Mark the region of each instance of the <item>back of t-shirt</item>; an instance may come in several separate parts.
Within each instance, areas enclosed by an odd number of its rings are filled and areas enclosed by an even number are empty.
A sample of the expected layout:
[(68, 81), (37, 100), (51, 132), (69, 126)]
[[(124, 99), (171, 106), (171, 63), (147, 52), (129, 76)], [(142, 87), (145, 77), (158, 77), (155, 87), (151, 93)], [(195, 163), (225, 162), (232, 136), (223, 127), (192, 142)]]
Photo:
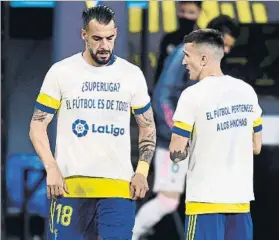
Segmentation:
[(185, 125), (184, 129), (193, 135), (191, 136), (189, 169), (187, 175), (187, 188), (186, 197), (187, 201), (217, 203), (246, 203), (254, 199), (253, 188), (253, 144), (252, 140), (253, 126), (255, 131), (261, 130), (261, 126), (260, 117), (262, 112), (258, 104), (257, 96), (252, 87), (241, 80), (226, 76), (208, 77), (204, 79), (197, 84), (185, 90), (181, 96), (175, 113), (173, 118), (174, 122), (174, 126)]

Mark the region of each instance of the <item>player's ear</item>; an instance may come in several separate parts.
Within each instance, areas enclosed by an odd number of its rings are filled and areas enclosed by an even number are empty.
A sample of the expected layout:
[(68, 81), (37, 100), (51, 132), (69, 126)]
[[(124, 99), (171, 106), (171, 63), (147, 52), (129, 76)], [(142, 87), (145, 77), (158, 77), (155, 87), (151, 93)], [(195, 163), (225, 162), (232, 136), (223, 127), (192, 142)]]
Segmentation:
[(81, 37), (85, 42), (87, 38), (87, 34), (85, 29), (81, 29)]
[(206, 55), (202, 55), (201, 58), (201, 64), (200, 62), (201, 66), (205, 66), (206, 65), (208, 61), (208, 57)]

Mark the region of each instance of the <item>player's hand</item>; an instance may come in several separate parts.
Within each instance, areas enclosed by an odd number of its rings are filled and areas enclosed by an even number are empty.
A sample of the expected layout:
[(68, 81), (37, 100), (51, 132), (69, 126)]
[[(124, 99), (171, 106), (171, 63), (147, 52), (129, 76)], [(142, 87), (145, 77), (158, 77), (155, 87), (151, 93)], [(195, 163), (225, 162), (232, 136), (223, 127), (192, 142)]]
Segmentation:
[(146, 194), (146, 193), (149, 189), (147, 180), (145, 176), (140, 173), (135, 173), (134, 177), (133, 177), (131, 182), (130, 189), (131, 198), (134, 200), (138, 199), (139, 198), (144, 198)]
[(67, 186), (61, 173), (58, 166), (55, 163), (55, 165), (50, 167), (46, 170), (47, 172), (47, 176), (46, 180), (47, 184), (47, 195), (48, 199), (52, 198), (53, 197), (55, 198), (64, 196), (64, 192), (69, 193)]

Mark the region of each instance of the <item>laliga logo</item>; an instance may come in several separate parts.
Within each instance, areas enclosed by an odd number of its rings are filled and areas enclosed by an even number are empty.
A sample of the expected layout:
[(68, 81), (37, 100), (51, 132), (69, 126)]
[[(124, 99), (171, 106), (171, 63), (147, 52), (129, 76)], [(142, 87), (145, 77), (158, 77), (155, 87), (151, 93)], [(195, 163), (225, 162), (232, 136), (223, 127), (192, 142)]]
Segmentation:
[[(123, 128), (115, 127), (113, 124), (109, 125), (100, 125), (92, 124), (92, 133), (107, 134), (108, 134), (112, 135), (116, 137), (120, 135), (124, 135), (125, 133), (125, 129)], [(81, 137), (86, 136), (89, 130), (89, 127), (85, 120), (83, 120), (77, 119), (72, 125), (72, 130), (74, 134), (78, 137)]]
[(88, 124), (83, 120), (77, 119), (72, 125), (72, 129), (74, 134), (78, 137), (86, 136), (88, 132), (89, 128)]

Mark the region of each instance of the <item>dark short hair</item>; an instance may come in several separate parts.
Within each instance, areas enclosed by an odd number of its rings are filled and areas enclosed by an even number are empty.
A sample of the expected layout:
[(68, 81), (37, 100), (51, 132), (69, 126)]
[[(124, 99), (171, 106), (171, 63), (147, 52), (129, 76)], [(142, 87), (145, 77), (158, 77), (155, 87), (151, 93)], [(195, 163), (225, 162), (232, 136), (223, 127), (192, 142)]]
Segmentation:
[(184, 43), (188, 43), (205, 44), (211, 45), (218, 48), (224, 49), (224, 41), (222, 35), (219, 31), (212, 29), (200, 29), (192, 32), (184, 37)]
[(83, 28), (86, 29), (87, 29), (88, 25), (91, 20), (95, 19), (100, 23), (105, 25), (109, 24), (112, 20), (115, 22), (115, 12), (110, 8), (106, 6), (102, 5), (101, 6), (97, 6), (85, 9), (82, 14), (83, 24)]
[(177, 3), (182, 4), (187, 4), (191, 3), (196, 4), (200, 9), (202, 6), (202, 1), (180, 1)]
[(221, 15), (211, 20), (212, 21), (208, 24), (207, 28), (215, 29), (219, 31), (223, 34), (228, 34), (235, 38), (235, 39), (239, 37), (240, 33), (239, 27), (238, 25), (233, 19), (226, 15)]

